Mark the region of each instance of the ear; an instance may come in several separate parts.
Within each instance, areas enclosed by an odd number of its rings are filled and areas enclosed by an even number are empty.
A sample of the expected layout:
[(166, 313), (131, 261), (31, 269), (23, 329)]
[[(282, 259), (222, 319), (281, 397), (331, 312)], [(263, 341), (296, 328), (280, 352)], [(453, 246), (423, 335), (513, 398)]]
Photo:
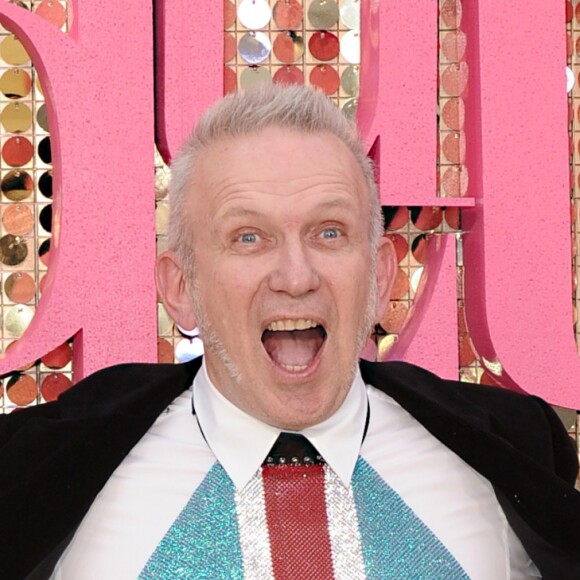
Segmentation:
[(387, 236), (382, 236), (379, 243), (377, 258), (377, 282), (378, 286), (377, 307), (375, 315), (375, 323), (380, 322), (388, 306), (392, 290), (396, 277), (398, 268), (395, 249), (393, 244)]
[(165, 251), (157, 259), (155, 275), (158, 293), (168, 313), (175, 322), (185, 329), (189, 330), (195, 328), (196, 321), (189, 292), (189, 284), (182, 265), (177, 255), (172, 251)]

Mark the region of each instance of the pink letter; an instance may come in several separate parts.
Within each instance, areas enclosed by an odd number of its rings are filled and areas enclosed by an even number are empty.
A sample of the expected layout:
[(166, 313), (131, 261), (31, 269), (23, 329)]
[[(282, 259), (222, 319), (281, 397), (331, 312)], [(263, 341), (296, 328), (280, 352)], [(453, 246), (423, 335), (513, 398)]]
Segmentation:
[(200, 114), (223, 94), (223, 75), (224, 61), (223, 54), (224, 32), (223, 0), (208, 2), (184, 2), (180, 0), (159, 0), (155, 2), (157, 59), (156, 82), (156, 133), (158, 147), (164, 159), (169, 162), (189, 133)]
[(76, 379), (107, 365), (130, 360), (155, 360), (155, 292), (151, 281), (155, 254), (155, 236), (152, 169), (153, 153), (153, 54), (151, 4), (140, 0), (126, 0), (122, 5), (103, 0), (71, 2), (75, 23), (70, 35), (63, 34), (48, 22), (14, 4), (0, 3), (0, 20), (21, 39), (40, 73), (49, 109), (54, 177), (53, 237), (47, 285), (33, 321), (15, 347), (1, 356), (0, 373), (6, 373), (39, 358), (75, 334), (74, 365)]
[[(475, 209), (465, 211), (465, 281), (467, 322), (475, 347), (487, 368), (502, 384), (542, 396), (552, 403), (572, 408), (580, 408), (580, 363), (574, 338), (572, 313), (570, 195), (567, 121), (565, 21), (563, 2), (536, 0), (525, 5), (525, 11), (534, 18), (522, 18), (523, 2), (517, 2), (495, 3), (480, 0), (464, 3), (464, 28), (467, 34), (470, 66), (470, 96), (466, 104), (467, 149), (471, 194), (477, 197)], [(523, 50), (532, 37), (535, 49)]]

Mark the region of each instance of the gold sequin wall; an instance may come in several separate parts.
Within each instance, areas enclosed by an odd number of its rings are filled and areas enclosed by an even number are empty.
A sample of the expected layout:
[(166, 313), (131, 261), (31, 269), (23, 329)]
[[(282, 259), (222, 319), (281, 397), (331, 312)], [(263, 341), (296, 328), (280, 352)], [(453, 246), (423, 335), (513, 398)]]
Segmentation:
[[(0, 159), (1, 186), (0, 209), (0, 282), (1, 348), (5, 350), (20, 337), (34, 315), (49, 263), (52, 222), (52, 165), (49, 126), (42, 88), (27, 52), (9, 30), (0, 29)], [(223, 45), (224, 51), (223, 84), (225, 93), (257, 83), (296, 83), (316, 86), (350, 117), (356, 113), (360, 72), (360, 0), (225, 0)], [(392, 300), (374, 336), (380, 356), (387, 354), (404, 325), (424, 269), (425, 240), (436, 233), (455, 233), (458, 245), (459, 359), (456, 363), (462, 380), (494, 384), (492, 379), (478, 363), (463, 314), (461, 214), (458, 208), (384, 207), (387, 234), (395, 244), (399, 266)], [(469, 41), (461, 27), (461, 1), (439, 0), (439, 79), (438, 112), (439, 150), (437, 168), (439, 194), (443, 197), (469, 195), (469, 177), (465, 162), (466, 149), (463, 95), (467, 88), (465, 51)], [(71, 344), (64, 344), (35, 364), (1, 380), (0, 413), (53, 399), (72, 383)], [(567, 2), (567, 20), (562, 22), (569, 35), (569, 66), (577, 82), (570, 96), (571, 199), (574, 217), (578, 214), (580, 165), (578, 79), (580, 64), (580, 15), (576, 3)], [(180, 335), (160, 303), (158, 307), (159, 359), (166, 362), (178, 360), (200, 349), (197, 340)], [(166, 193), (169, 171), (157, 154), (155, 189), (158, 250), (164, 248), (169, 208)], [(31, 10), (63, 31), (67, 29), (67, 3), (61, 0), (18, 1), (23, 10)], [(578, 436), (576, 412), (562, 414), (571, 435)], [(578, 274), (577, 248), (575, 244), (571, 256), (573, 272)], [(573, 234), (578, 235), (578, 220), (572, 220)], [(575, 287), (570, 295), (577, 305), (579, 298)]]
[[(0, 269), (1, 347), (4, 352), (20, 337), (33, 318), (43, 287), (43, 281), (49, 263), (52, 222), (52, 161), (48, 118), (41, 84), (28, 54), (18, 39), (10, 31), (0, 28), (0, 189)], [(2, 379), (0, 390), (1, 411), (9, 412), (15, 408), (52, 400), (72, 384), (72, 345), (65, 343), (29, 367)], [(31, 10), (61, 30), (67, 31), (67, 3), (55, 0), (16, 1), (22, 9)]]

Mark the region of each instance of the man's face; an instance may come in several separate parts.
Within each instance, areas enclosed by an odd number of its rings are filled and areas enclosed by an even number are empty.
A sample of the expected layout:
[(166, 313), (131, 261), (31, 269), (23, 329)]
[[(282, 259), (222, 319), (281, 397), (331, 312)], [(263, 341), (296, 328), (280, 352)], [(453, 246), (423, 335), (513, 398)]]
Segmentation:
[[(349, 149), (333, 135), (324, 133), (312, 135), (271, 126), (257, 135), (220, 140), (207, 149), (196, 164), (192, 187), (184, 209), (190, 217), (194, 243), (195, 280), (185, 280), (195, 318), (204, 340), (207, 371), (214, 385), (229, 401), (261, 420), (285, 429), (300, 429), (324, 420), (337, 410), (347, 394), (364, 340), (376, 315), (376, 278), (372, 273), (369, 197), (361, 170)], [(194, 317), (182, 315), (178, 321), (190, 326)]]

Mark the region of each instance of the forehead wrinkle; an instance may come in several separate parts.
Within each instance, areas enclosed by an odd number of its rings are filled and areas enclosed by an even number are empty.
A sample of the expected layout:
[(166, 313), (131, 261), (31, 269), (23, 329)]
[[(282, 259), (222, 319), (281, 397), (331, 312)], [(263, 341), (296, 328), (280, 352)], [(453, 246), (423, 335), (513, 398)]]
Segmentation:
[[(229, 159), (236, 166), (240, 161), (239, 143), (244, 140), (236, 138), (216, 142), (207, 147), (197, 160), (190, 185), (188, 206), (193, 219), (200, 227), (204, 221), (206, 228), (216, 217), (223, 218), (222, 212), (230, 203), (249, 206), (259, 202), (259, 196), (275, 195), (288, 199), (311, 190), (312, 196), (343, 195), (351, 202), (349, 206), (370, 206), (367, 187), (361, 170), (350, 151), (346, 151), (346, 157), (343, 164), (337, 168), (326, 168), (311, 164), (309, 160), (296, 168), (298, 175), (285, 180), (277, 179), (276, 171), (267, 164), (256, 169), (256, 174), (247, 175), (247, 181), (240, 181), (240, 175), (221, 171), (217, 168)], [(348, 199), (354, 193), (353, 200)]]
[[(329, 194), (334, 196), (332, 199), (322, 200), (314, 204), (314, 209), (320, 209), (345, 208), (350, 209), (352, 205), (352, 198), (337, 194)], [(263, 212), (257, 209), (254, 209), (240, 205), (234, 205), (221, 212), (220, 218), (254, 216), (262, 215)], [(236, 199), (233, 203), (241, 200)]]
[[(241, 181), (238, 175), (227, 178), (219, 176), (211, 182), (204, 184), (226, 195), (233, 189), (243, 192), (260, 192), (264, 190), (270, 191), (279, 187), (287, 187), (292, 184), (299, 191), (314, 187), (324, 186), (329, 187), (349, 185), (357, 185), (357, 181), (356, 177), (345, 174), (339, 171), (325, 171), (317, 169), (317, 170), (309, 171), (306, 175), (303, 167), (297, 167), (293, 176), (288, 180), (282, 180), (275, 174), (268, 176), (260, 176), (254, 175), (246, 181)], [(313, 183), (313, 177), (317, 181)], [(306, 181), (306, 185), (301, 184)]]
[[(247, 198), (243, 197), (231, 200), (220, 206), (220, 209), (216, 212), (216, 217), (219, 221), (241, 217), (263, 217), (265, 214), (261, 209), (248, 207), (238, 203), (243, 201)], [(323, 199), (318, 201), (313, 204), (309, 211), (319, 212), (326, 209), (343, 208), (349, 211), (358, 205), (352, 197), (336, 192), (325, 195), (323, 197), (332, 196), (332, 199)], [(256, 204), (256, 199), (251, 201)], [(293, 193), (287, 196), (292, 197)]]
[[(317, 175), (319, 181), (313, 184), (311, 176), (298, 177), (288, 180), (281, 181), (272, 179), (256, 180), (241, 183), (237, 181), (229, 186), (222, 187), (220, 192), (212, 200), (217, 210), (227, 204), (247, 201), (256, 202), (256, 196), (277, 196), (283, 198), (289, 198), (311, 192), (312, 196), (326, 197), (332, 195), (345, 199), (351, 196), (351, 192), (360, 190), (359, 184), (354, 179), (330, 178), (321, 173)], [(332, 203), (346, 203), (333, 201)]]

